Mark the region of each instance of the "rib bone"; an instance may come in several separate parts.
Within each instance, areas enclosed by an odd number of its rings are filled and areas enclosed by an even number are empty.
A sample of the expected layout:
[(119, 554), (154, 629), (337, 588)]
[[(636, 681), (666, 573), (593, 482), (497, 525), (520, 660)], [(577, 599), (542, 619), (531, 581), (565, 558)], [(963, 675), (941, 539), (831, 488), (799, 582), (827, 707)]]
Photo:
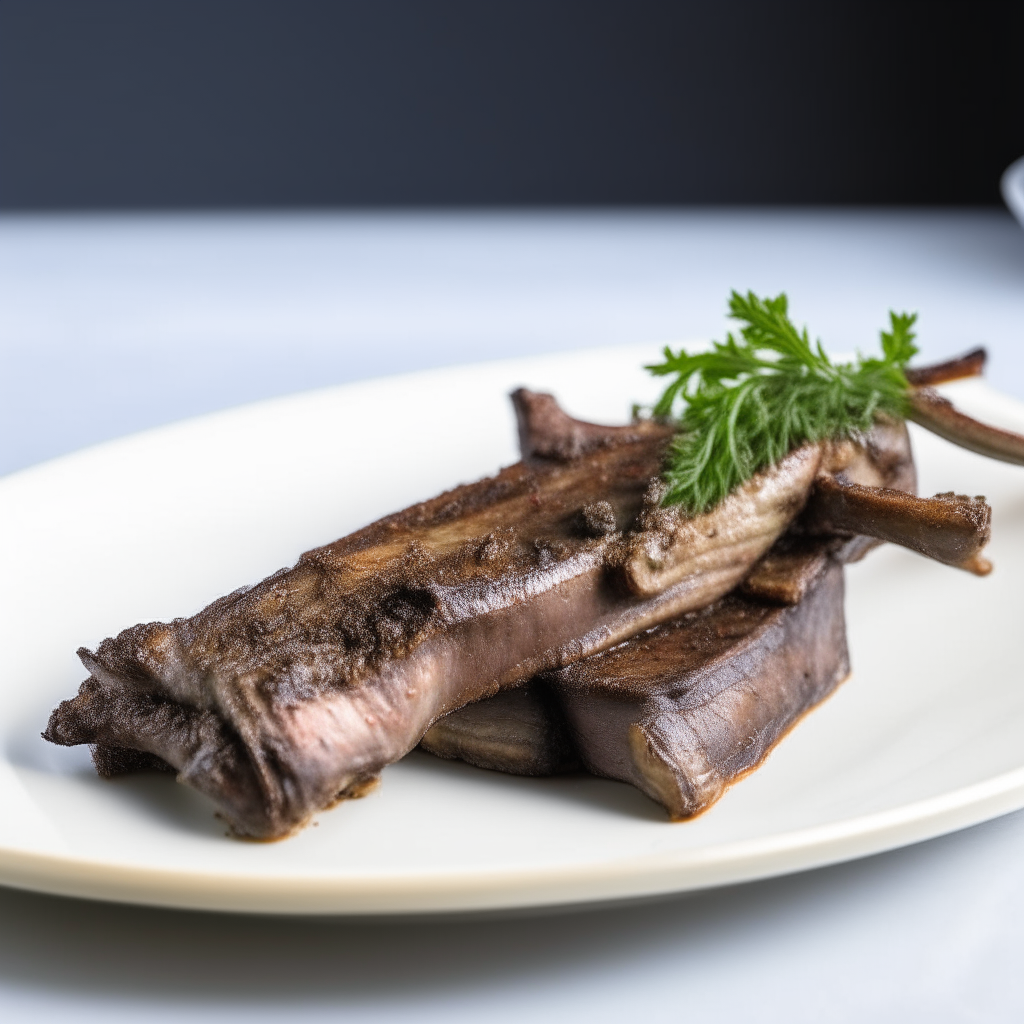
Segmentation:
[(910, 419), (929, 430), (959, 446), (997, 460), (1024, 465), (1024, 436), (985, 424), (959, 411), (950, 401), (929, 388), (922, 388), (912, 392)]
[(979, 554), (989, 540), (991, 531), (991, 509), (982, 497), (969, 497), (948, 492), (924, 499), (895, 489), (865, 487), (854, 484), (844, 484), (832, 477), (820, 476), (816, 482), (800, 524), (808, 533), (823, 535), (863, 535), (901, 545), (933, 559), (981, 575), (991, 572), (991, 564)]
[(956, 380), (982, 375), (987, 359), (987, 351), (982, 347), (978, 347), (950, 360), (921, 367), (907, 368), (904, 371), (906, 378), (913, 387), (925, 387)]

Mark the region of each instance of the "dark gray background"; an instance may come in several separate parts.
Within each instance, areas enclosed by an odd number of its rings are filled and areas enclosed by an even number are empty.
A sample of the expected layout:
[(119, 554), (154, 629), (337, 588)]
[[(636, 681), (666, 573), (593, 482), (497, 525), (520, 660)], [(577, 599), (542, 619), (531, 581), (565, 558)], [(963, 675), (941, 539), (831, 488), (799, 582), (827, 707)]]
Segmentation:
[(1008, 3), (699, 2), (540, 0), (0, 0), (0, 210), (445, 205), (763, 203), (996, 204), (999, 173), (1024, 150), (1024, 76), (1014, 72), (1024, 7)]

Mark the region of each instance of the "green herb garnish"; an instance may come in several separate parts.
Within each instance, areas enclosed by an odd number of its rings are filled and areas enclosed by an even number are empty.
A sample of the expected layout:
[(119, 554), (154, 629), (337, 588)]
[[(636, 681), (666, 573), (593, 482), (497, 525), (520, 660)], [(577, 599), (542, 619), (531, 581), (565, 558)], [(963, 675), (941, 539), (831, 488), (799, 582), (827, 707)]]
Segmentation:
[(744, 296), (733, 290), (729, 303), (730, 316), (743, 324), (736, 339), (730, 332), (724, 342), (714, 342), (711, 351), (692, 355), (664, 348), (665, 362), (645, 367), (656, 376), (677, 375), (654, 407), (655, 417), (672, 419), (678, 402), (684, 406), (675, 420), (680, 432), (671, 445), (664, 477), (669, 487), (663, 503), (682, 505), (691, 515), (707, 511), (759, 470), (773, 464), (804, 443), (861, 436), (880, 414), (900, 418), (907, 415), (909, 385), (902, 368), (918, 350), (913, 343), (916, 314), (890, 314), (891, 330), (881, 332), (882, 359), (859, 356), (851, 363), (832, 363), (818, 341), (812, 348), (806, 329), (800, 334), (789, 318), (786, 294), (763, 300), (750, 291)]

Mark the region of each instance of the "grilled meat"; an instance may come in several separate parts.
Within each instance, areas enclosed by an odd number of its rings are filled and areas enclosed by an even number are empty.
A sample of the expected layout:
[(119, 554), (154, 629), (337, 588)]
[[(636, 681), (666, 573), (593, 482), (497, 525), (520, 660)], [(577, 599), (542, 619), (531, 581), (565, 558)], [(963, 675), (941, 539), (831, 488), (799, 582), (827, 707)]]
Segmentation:
[[(807, 507), (792, 529), (755, 567), (732, 598), (705, 611), (704, 627), (715, 629), (746, 602), (799, 606), (818, 585), (831, 564), (857, 560), (878, 543), (891, 540), (935, 559), (984, 575), (992, 567), (979, 553), (989, 539), (991, 512), (983, 499), (947, 494), (930, 499), (915, 498), (916, 480), (904, 427), (882, 421), (861, 446), (846, 442), (827, 446)], [(620, 755), (605, 763), (601, 714), (571, 714), (578, 732), (571, 730), (565, 712), (580, 700), (564, 694), (562, 684), (586, 677), (591, 689), (614, 691), (617, 656), (627, 663), (636, 696), (647, 687), (653, 700), (673, 649), (669, 635), (681, 640), (699, 617), (692, 613), (631, 640), (613, 652), (598, 655), (556, 673), (548, 673), (519, 690), (503, 693), (439, 720), (426, 734), (421, 746), (438, 756), (460, 758), (478, 766), (520, 774), (548, 774), (574, 767), (582, 749), (589, 751), (588, 765), (604, 764), (599, 773), (634, 781), (658, 800), (658, 786), (637, 781), (644, 775), (633, 761)], [(726, 716), (719, 722), (717, 751), (729, 753), (729, 728), (734, 728), (736, 771), (713, 770), (710, 790), (694, 777), (684, 783), (693, 811), (682, 811), (677, 764), (665, 803), (672, 814), (692, 813), (710, 804), (735, 775), (755, 765), (744, 759), (746, 718), (734, 722)], [(761, 757), (806, 705), (785, 691), (777, 672), (768, 671), (764, 684), (740, 672), (738, 678), (761, 695), (760, 741), (749, 748)], [(912, 385), (919, 387), (982, 373), (986, 352), (980, 348), (952, 361), (907, 372)], [(717, 660), (709, 652), (708, 674), (732, 672), (731, 653)], [(991, 429), (957, 413), (971, 434), (991, 438)], [(689, 764), (690, 754), (660, 748), (663, 768), (668, 754)], [(520, 430), (524, 456), (538, 446), (533, 437)], [(845, 640), (834, 649), (836, 671), (845, 661)], [(684, 657), (679, 664), (682, 677), (697, 668)], [(544, 423), (557, 422), (550, 406), (544, 405)], [(681, 705), (673, 713), (686, 719), (694, 713)], [(801, 677), (793, 675), (789, 686), (801, 691)], [(1009, 434), (1011, 448), (1020, 446), (1021, 438)], [(674, 734), (690, 735), (677, 723)], [(960, 433), (950, 439), (963, 443)]]
[[(405, 755), (442, 716), (548, 671), (571, 665), (668, 620), (716, 602), (738, 584), (800, 514), (819, 475), (853, 486), (913, 488), (913, 467), (904, 425), (883, 422), (860, 445), (848, 441), (804, 446), (738, 488), (709, 514), (693, 517), (661, 505), (660, 471), (671, 428), (648, 421), (611, 429), (571, 419), (548, 397), (520, 390), (515, 396), (525, 459), (495, 476), (421, 503), (302, 556), (294, 567), (216, 601), (191, 618), (137, 625), (79, 655), (90, 674), (77, 695), (54, 710), (44, 736), (58, 744), (90, 743), (101, 774), (168, 764), (184, 781), (213, 798), (238, 835), (264, 839), (285, 836), (338, 798), (360, 794), (384, 766)], [(854, 536), (843, 548), (849, 557), (873, 542)], [(755, 593), (763, 566), (749, 583)]]
[(1024, 437), (1016, 433), (985, 424), (961, 412), (948, 400), (930, 388), (917, 388), (911, 396), (911, 419), (942, 437), (960, 446), (991, 458), (1024, 466)]
[(905, 370), (905, 375), (912, 386), (910, 418), (931, 431), (960, 446), (992, 458), (1017, 464), (1024, 464), (1024, 439), (1021, 435), (985, 424), (962, 413), (948, 400), (933, 390), (932, 385), (982, 375), (988, 354), (984, 348), (976, 348), (959, 357), (938, 364)]
[(905, 368), (904, 373), (907, 380), (913, 388), (930, 387), (938, 384), (982, 375), (987, 361), (987, 351), (982, 347), (977, 347), (959, 356), (939, 363), (916, 367)]
[(238, 834), (261, 839), (284, 836), (340, 797), (360, 791), (387, 765), (411, 750), (434, 721), (454, 709), (621, 642), (658, 623), (716, 600), (735, 586), (798, 514), (822, 459), (819, 446), (802, 448), (744, 485), (711, 513), (691, 519), (659, 507), (661, 464), (670, 429), (653, 423), (640, 423), (582, 450), (537, 457), (398, 513), (302, 557), (294, 567), (220, 599), (190, 618), (135, 626), (79, 655), (89, 674), (77, 696), (55, 709), (44, 736), (57, 744), (95, 744), (100, 769), (133, 763), (129, 750), (156, 757), (176, 769), (179, 778), (212, 798)]

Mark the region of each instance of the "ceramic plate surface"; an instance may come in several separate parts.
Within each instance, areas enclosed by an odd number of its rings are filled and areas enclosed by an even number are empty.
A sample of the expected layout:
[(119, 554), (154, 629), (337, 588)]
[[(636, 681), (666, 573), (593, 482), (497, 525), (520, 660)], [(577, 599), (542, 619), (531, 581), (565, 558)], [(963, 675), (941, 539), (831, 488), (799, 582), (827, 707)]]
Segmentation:
[[(263, 845), (230, 840), (208, 801), (165, 775), (102, 781), (94, 775), (85, 748), (53, 748), (38, 737), (55, 702), (72, 695), (85, 675), (73, 652), (136, 622), (190, 614), (212, 599), (294, 562), (299, 553), (440, 490), (490, 473), (516, 458), (514, 423), (506, 394), (519, 383), (556, 392), (573, 413), (597, 420), (622, 421), (632, 400), (650, 401), (658, 387), (638, 368), (657, 351), (649, 346), (429, 372), (275, 400), (138, 435), (33, 468), (0, 481), (1, 660), (0, 665), (0, 882), (43, 891), (150, 904), (241, 911), (362, 914), (504, 908), (601, 900), (679, 891), (784, 873), (877, 852), (953, 830), (1024, 806), (1024, 689), (1021, 666), (1024, 559), (1024, 469), (986, 460), (914, 430), (922, 494), (948, 490), (987, 495), (994, 508), (993, 574), (983, 580), (888, 546), (848, 570), (848, 620), (854, 675), (831, 699), (803, 720), (759, 770), (692, 823), (670, 824), (657, 806), (626, 785), (579, 775), (544, 780), (505, 776), (415, 753), (385, 771), (378, 791), (320, 815), (315, 826), (286, 841)], [(947, 388), (965, 410), (1024, 431), (1024, 408), (975, 381)]]

